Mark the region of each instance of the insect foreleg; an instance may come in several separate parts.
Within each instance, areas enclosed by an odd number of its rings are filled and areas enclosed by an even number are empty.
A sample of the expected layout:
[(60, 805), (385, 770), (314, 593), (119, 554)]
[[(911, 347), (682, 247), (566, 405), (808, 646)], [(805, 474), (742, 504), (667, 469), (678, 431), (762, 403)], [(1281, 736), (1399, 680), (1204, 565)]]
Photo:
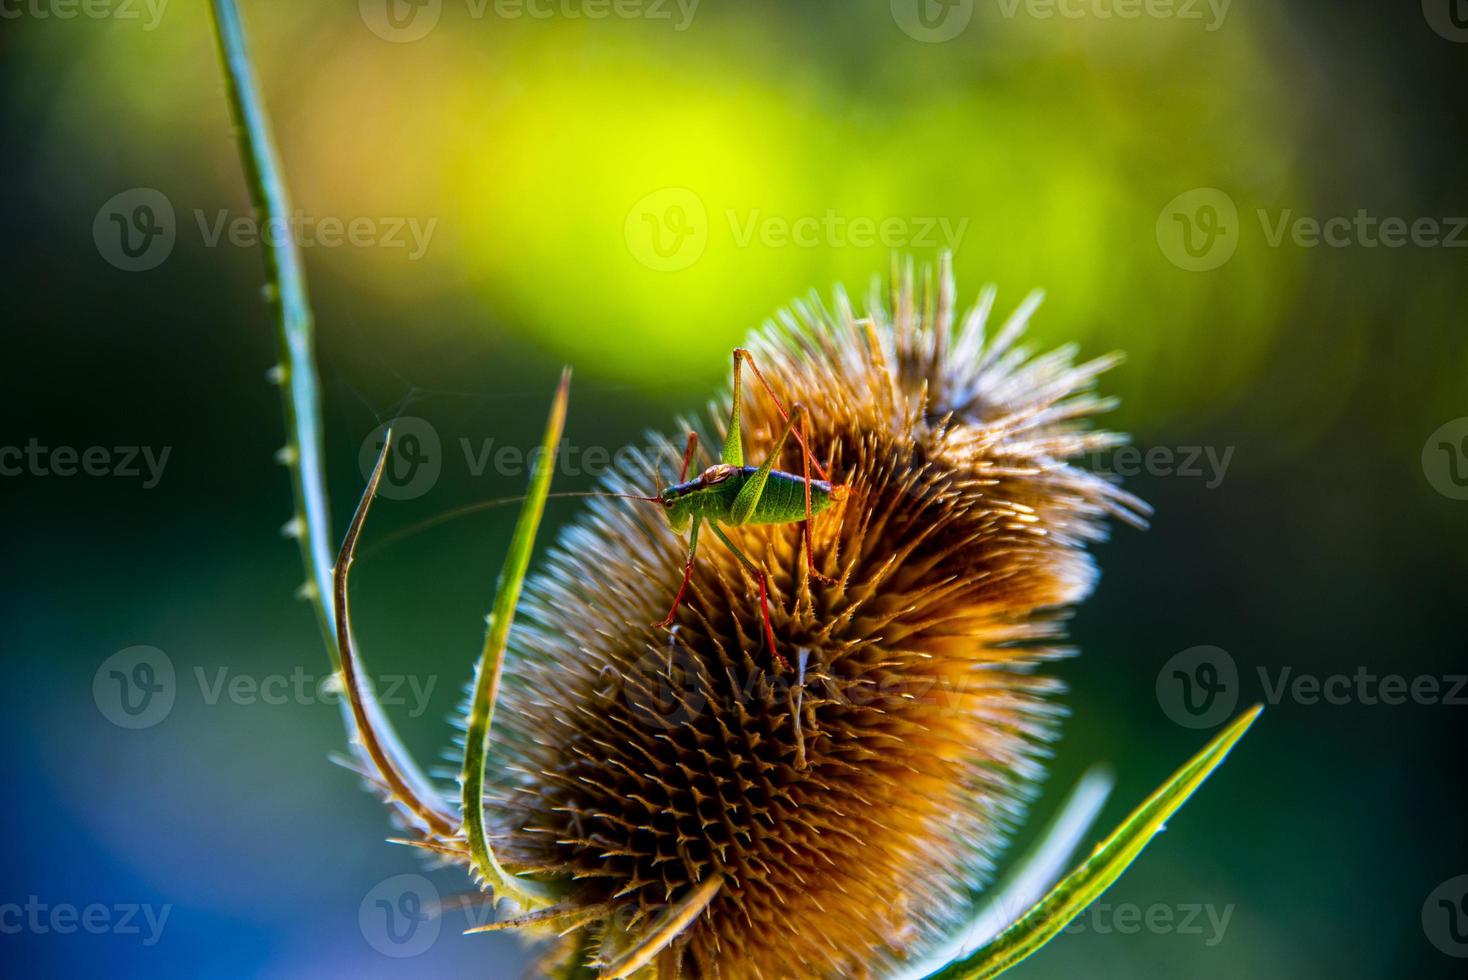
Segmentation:
[(679, 607), (690, 581), (696, 558), (698, 536), (702, 518), (695, 515), (689, 533), (689, 542), (683, 579), (677, 592), (671, 609), (665, 619), (652, 625), (657, 628), (667, 628), (672, 625)]

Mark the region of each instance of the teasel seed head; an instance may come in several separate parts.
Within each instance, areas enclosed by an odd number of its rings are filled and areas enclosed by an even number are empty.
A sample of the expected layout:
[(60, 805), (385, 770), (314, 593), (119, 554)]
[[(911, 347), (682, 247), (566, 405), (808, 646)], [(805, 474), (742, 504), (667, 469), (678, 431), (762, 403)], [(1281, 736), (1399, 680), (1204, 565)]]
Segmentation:
[[(705, 536), (685, 603), (671, 632), (653, 628), (671, 602), (687, 547), (655, 506), (602, 498), (562, 533), (543, 571), (526, 586), (496, 720), (489, 805), (497, 849), (510, 863), (570, 882), (569, 902), (594, 916), (553, 953), (604, 965), (675, 903), (717, 875), (722, 883), (707, 905), (656, 957), (658, 977), (873, 976), (939, 938), (991, 876), (993, 863), (1042, 774), (1042, 757), (1058, 722), (1057, 684), (1039, 669), (1056, 655), (1066, 608), (1087, 596), (1097, 575), (1085, 547), (1103, 536), (1108, 516), (1141, 524), (1146, 506), (1075, 460), (1120, 440), (1089, 428), (1090, 417), (1108, 406), (1091, 388), (1113, 357), (1076, 365), (1068, 348), (1037, 357), (1018, 343), (1038, 298), (1028, 300), (995, 331), (989, 324), (992, 290), (959, 323), (947, 259), (917, 287), (909, 264), (857, 317), (844, 295), (799, 304), (755, 336), (749, 347), (783, 404), (807, 407), (811, 449), (849, 494), (813, 523), (815, 565), (833, 584), (807, 575), (800, 524), (744, 526), (728, 534), (770, 576), (770, 619), (789, 670), (764, 645), (756, 580), (717, 539)], [(647, 495), (674, 481), (673, 453), (640, 454), (606, 480), (606, 490)], [(779, 430), (781, 415), (762, 391), (746, 386), (743, 409), (745, 455), (758, 464)], [(705, 447), (721, 443), (727, 401), (694, 425)], [(794, 444), (778, 468), (800, 472)]]

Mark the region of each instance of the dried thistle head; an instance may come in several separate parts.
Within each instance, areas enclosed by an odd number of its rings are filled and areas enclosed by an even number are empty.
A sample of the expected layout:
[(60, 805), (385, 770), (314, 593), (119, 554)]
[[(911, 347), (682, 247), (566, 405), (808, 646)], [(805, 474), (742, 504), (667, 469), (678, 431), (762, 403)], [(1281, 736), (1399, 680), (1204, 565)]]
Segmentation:
[[(793, 667), (780, 666), (763, 640), (756, 578), (718, 541), (703, 548), (673, 630), (651, 627), (667, 609), (687, 548), (655, 508), (605, 498), (563, 533), (544, 571), (528, 583), (497, 714), (492, 766), (510, 774), (490, 783), (487, 805), (496, 850), (508, 865), (560, 883), (573, 928), (556, 954), (604, 968), (640, 938), (661, 930), (655, 971), (662, 977), (866, 976), (932, 941), (982, 883), (1041, 772), (1039, 759), (1056, 723), (1055, 684), (1035, 669), (1054, 656), (1065, 607), (1088, 594), (1096, 574), (1084, 546), (1102, 536), (1107, 516), (1138, 522), (1145, 505), (1069, 461), (1116, 441), (1086, 424), (1105, 404), (1090, 388), (1111, 357), (1075, 366), (1069, 349), (1038, 357), (1016, 345), (1036, 301), (1028, 301), (990, 336), (991, 291), (957, 324), (951, 273), (945, 260), (935, 288), (915, 288), (911, 269), (859, 319), (839, 292), (833, 309), (803, 304), (755, 337), (750, 347), (781, 401), (807, 407), (811, 449), (850, 494), (813, 523), (814, 562), (831, 584), (807, 574), (800, 524), (741, 527), (728, 532), (770, 579), (770, 615), (777, 642)], [(747, 391), (743, 406), (745, 450), (760, 460), (781, 426), (776, 408), (762, 393)], [(647, 494), (670, 480), (643, 457), (607, 481), (609, 491)], [(694, 427), (716, 445), (727, 403)]]
[[(451, 811), (394, 736), (354, 646), (348, 607), (351, 560), (388, 453), (389, 436), (333, 566), (326, 565), (327, 520), (311, 325), (298, 250), (288, 243), (267, 243), (267, 275), (285, 360), (281, 366), (296, 517), (309, 587), (342, 686), (356, 760), (424, 847), (457, 862), (530, 914), (493, 925), (549, 929), (564, 938), (546, 965), (559, 977), (868, 976), (931, 940), (989, 874), (990, 862), (1038, 775), (1042, 744), (1054, 728), (1053, 685), (1032, 671), (1054, 654), (1061, 610), (1089, 592), (1095, 573), (1084, 553), (1108, 515), (1140, 522), (1144, 505), (1068, 461), (1113, 439), (1085, 428), (1102, 403), (1088, 392), (1106, 360), (1075, 367), (1067, 349), (1037, 358), (1014, 346), (1034, 305), (1027, 301), (990, 340), (984, 334), (992, 293), (955, 329), (953, 280), (945, 257), (937, 289), (914, 290), (911, 272), (861, 321), (838, 294), (835, 311), (801, 307), (755, 341), (780, 399), (806, 402), (815, 421), (810, 443), (845, 489), (800, 563), (796, 524), (739, 528), (750, 561), (714, 551), (699, 568), (690, 601), (669, 635), (644, 625), (661, 605), (662, 582), (679, 555), (670, 523), (603, 503), (565, 533), (548, 569), (529, 589), (530, 627), (518, 633), (505, 713), (511, 736), (494, 771), (513, 775), (486, 788), (486, 757), (510, 631), (552, 471), (538, 465), (510, 547), (469, 703), (459, 813)], [(1107, 888), (1234, 747), (1263, 709), (1257, 705), (1221, 731), (1012, 927), (979, 948), (947, 960), (931, 980), (997, 976), (1043, 945)], [(215, 26), (253, 198), (266, 218), (289, 210), (234, 2), (215, 0)], [(749, 571), (773, 579), (774, 610), (763, 641), (797, 651), (795, 669), (759, 646)], [(568, 374), (554, 400), (541, 459), (553, 458), (566, 413)], [(609, 481), (614, 492), (637, 491), (656, 471), (650, 459)], [(756, 445), (776, 427), (769, 405), (755, 402), (746, 416)], [(496, 844), (486, 834), (486, 803), (494, 810)]]

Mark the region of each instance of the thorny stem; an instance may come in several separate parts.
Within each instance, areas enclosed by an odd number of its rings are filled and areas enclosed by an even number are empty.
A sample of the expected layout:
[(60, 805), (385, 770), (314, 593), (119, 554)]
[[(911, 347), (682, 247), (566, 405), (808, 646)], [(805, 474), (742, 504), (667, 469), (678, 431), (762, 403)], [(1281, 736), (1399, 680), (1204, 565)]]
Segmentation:
[[(341, 673), (341, 654), (337, 644), (335, 616), (325, 597), (331, 594), (333, 575), (329, 504), (324, 475), (321, 418), (314, 348), (314, 325), (306, 287), (303, 263), (297, 243), (288, 236), (265, 236), (261, 243), (266, 275), (264, 288), (278, 331), (281, 359), (271, 378), (280, 384), (288, 441), (280, 456), (291, 472), (295, 512), (285, 531), (298, 539), (307, 580), (300, 591), (314, 609), (325, 647), (338, 677)], [(252, 202), (262, 225), (284, 219), (291, 209), (240, 15), (235, 0), (212, 0), (215, 32), (242, 162)], [(364, 671), (360, 681), (369, 719), (386, 750), (393, 756), (407, 782), (424, 799), (435, 795), (428, 781), (402, 748), (375, 697)], [(351, 732), (354, 723), (343, 698), (343, 710)]]
[[(290, 236), (264, 236), (261, 243), (266, 275), (264, 292), (277, 325), (282, 361), (271, 377), (280, 385), (289, 442), (283, 451), (283, 460), (291, 472), (296, 511), (287, 533), (297, 537), (308, 579), (303, 589), (315, 612), (333, 665), (340, 668), (333, 613), (325, 598), (330, 592), (332, 575), (329, 500), (324, 486), (320, 408), (314, 350), (314, 328), (300, 251)], [(235, 0), (213, 0), (217, 40), (226, 75), (226, 86), (251, 200), (263, 223), (290, 213), (290, 205)]]

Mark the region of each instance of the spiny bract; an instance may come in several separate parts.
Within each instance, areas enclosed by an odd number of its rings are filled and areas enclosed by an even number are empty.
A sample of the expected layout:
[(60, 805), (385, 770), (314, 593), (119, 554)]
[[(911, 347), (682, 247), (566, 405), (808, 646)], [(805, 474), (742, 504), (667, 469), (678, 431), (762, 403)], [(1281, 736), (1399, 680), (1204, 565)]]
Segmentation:
[[(1085, 425), (1106, 404), (1089, 390), (1113, 357), (1075, 366), (1071, 349), (1036, 357), (1015, 344), (1037, 302), (1032, 298), (986, 339), (992, 291), (957, 325), (951, 273), (945, 261), (935, 289), (914, 289), (911, 269), (859, 319), (839, 292), (833, 308), (801, 304), (753, 338), (751, 349), (785, 405), (802, 402), (809, 411), (811, 447), (851, 495), (814, 522), (816, 563), (836, 584), (809, 581), (798, 524), (737, 528), (734, 540), (770, 573), (773, 629), (794, 670), (782, 669), (762, 643), (756, 582), (724, 547), (705, 547), (673, 631), (651, 628), (668, 607), (686, 548), (655, 506), (603, 498), (562, 534), (545, 570), (527, 586), (497, 720), (489, 770), (510, 773), (491, 785), (489, 807), (496, 847), (510, 865), (570, 881), (570, 901), (594, 915), (549, 955), (595, 966), (613, 958), (663, 910), (717, 873), (724, 881), (711, 903), (655, 960), (658, 977), (867, 976), (923, 948), (968, 907), (1041, 771), (1038, 760), (1056, 722), (1055, 683), (1033, 671), (1054, 655), (1064, 607), (1085, 597), (1096, 576), (1084, 545), (1101, 537), (1108, 514), (1139, 523), (1145, 505), (1069, 461), (1119, 441)], [(780, 428), (778, 412), (761, 391), (745, 387), (745, 450), (759, 461)], [(608, 490), (647, 494), (672, 481), (671, 452), (632, 463), (607, 481)], [(705, 447), (722, 441), (716, 423), (699, 426)]]

